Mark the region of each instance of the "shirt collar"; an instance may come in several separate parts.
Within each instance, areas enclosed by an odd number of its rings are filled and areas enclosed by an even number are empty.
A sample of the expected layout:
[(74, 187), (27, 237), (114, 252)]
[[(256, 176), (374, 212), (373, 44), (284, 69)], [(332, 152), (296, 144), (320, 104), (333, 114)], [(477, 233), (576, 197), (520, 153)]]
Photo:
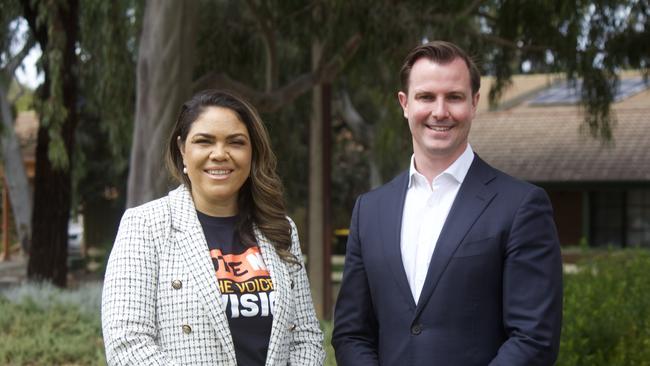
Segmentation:
[[(460, 184), (463, 182), (468, 172), (475, 155), (469, 143), (468, 143), (464, 152), (446, 169), (441, 173), (435, 179), (443, 175), (448, 175), (452, 177)], [(426, 180), (416, 169), (415, 166), (414, 153), (411, 157), (409, 172), (409, 177), (408, 186), (410, 189), (415, 175), (420, 175)]]

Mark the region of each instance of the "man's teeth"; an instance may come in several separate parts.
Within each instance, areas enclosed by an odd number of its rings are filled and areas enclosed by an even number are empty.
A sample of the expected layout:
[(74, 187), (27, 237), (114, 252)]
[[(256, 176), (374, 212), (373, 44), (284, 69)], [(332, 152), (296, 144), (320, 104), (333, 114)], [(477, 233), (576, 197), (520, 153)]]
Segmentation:
[(207, 173), (211, 175), (225, 175), (230, 173), (230, 170), (207, 170)]
[(442, 132), (448, 131), (452, 128), (451, 127), (437, 126), (429, 126), (429, 128), (435, 131)]

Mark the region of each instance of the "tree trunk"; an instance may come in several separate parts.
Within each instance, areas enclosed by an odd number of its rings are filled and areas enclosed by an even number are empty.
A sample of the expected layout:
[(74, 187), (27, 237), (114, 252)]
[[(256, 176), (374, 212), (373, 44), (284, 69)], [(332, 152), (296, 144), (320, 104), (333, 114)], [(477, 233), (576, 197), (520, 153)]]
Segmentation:
[(30, 190), (18, 138), (15, 133), (11, 109), (4, 87), (0, 84), (0, 101), (1, 117), (4, 130), (0, 138), (2, 147), (2, 158), (7, 186), (4, 188), (8, 190), (17, 233), (22, 248), (25, 253), (29, 252), (31, 231), (32, 204)]
[(168, 137), (180, 110), (181, 104), (190, 97), (191, 91), (195, 43), (196, 15), (197, 1), (148, 1), (146, 5), (138, 54), (136, 110), (128, 182), (127, 207), (132, 207), (164, 195), (170, 187), (170, 180), (165, 168), (165, 154)]
[[(55, 6), (49, 6), (47, 11), (56, 12), (53, 19), (54, 24), (47, 25), (56, 32), (55, 37), (65, 33), (65, 42), (56, 51), (62, 56), (58, 61), (62, 66), (53, 68), (58, 75), (50, 75), (50, 59), (46, 65), (46, 81), (42, 87), (45, 94), (43, 99), (45, 103), (53, 103), (47, 99), (52, 96), (49, 90), (52, 80), (59, 80), (61, 84), (62, 102), (67, 114), (60, 131), (64, 147), (69, 163), (68, 167), (55, 167), (48, 155), (51, 143), (50, 128), (42, 123), (38, 130), (34, 190), (34, 208), (32, 220), (32, 243), (28, 265), (28, 277), (30, 281), (46, 281), (65, 288), (67, 280), (67, 232), (71, 200), (71, 175), (72, 153), (74, 149), (74, 134), (77, 123), (77, 99), (76, 68), (77, 60), (75, 49), (78, 33), (78, 0), (70, 0), (63, 4), (59, 3)], [(39, 40), (42, 50), (49, 50), (48, 45), (53, 39), (40, 35)], [(36, 23), (30, 22), (30, 26)]]
[[(331, 268), (330, 264), (331, 250), (330, 198), (331, 172), (330, 165), (331, 161), (330, 122), (330, 104), (331, 96), (329, 84), (324, 83), (316, 86), (312, 92), (312, 115), (310, 119), (309, 140), (309, 190), (308, 213), (308, 276), (310, 280), (311, 291), (316, 312), (320, 319), (331, 319)], [(317, 38), (312, 43), (312, 67), (316, 68), (322, 55), (322, 44)]]

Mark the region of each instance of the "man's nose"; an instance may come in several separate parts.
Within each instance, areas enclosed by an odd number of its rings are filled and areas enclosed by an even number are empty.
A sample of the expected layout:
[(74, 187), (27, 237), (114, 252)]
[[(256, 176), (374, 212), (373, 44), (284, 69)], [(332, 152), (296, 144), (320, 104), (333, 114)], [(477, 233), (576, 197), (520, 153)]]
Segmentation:
[(447, 118), (449, 113), (447, 104), (446, 104), (444, 100), (440, 99), (434, 103), (431, 113), (432, 117), (437, 120), (443, 120)]

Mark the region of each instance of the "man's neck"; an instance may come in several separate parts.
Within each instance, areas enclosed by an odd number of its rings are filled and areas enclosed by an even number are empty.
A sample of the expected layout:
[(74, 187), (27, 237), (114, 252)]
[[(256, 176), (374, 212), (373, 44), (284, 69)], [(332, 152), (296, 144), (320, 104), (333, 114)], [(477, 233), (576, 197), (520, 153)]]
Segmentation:
[(467, 146), (458, 153), (450, 156), (433, 156), (417, 151), (414, 152), (414, 162), (416, 170), (426, 178), (429, 184), (432, 184), (434, 178), (438, 176), (453, 164), (463, 153), (467, 147)]

